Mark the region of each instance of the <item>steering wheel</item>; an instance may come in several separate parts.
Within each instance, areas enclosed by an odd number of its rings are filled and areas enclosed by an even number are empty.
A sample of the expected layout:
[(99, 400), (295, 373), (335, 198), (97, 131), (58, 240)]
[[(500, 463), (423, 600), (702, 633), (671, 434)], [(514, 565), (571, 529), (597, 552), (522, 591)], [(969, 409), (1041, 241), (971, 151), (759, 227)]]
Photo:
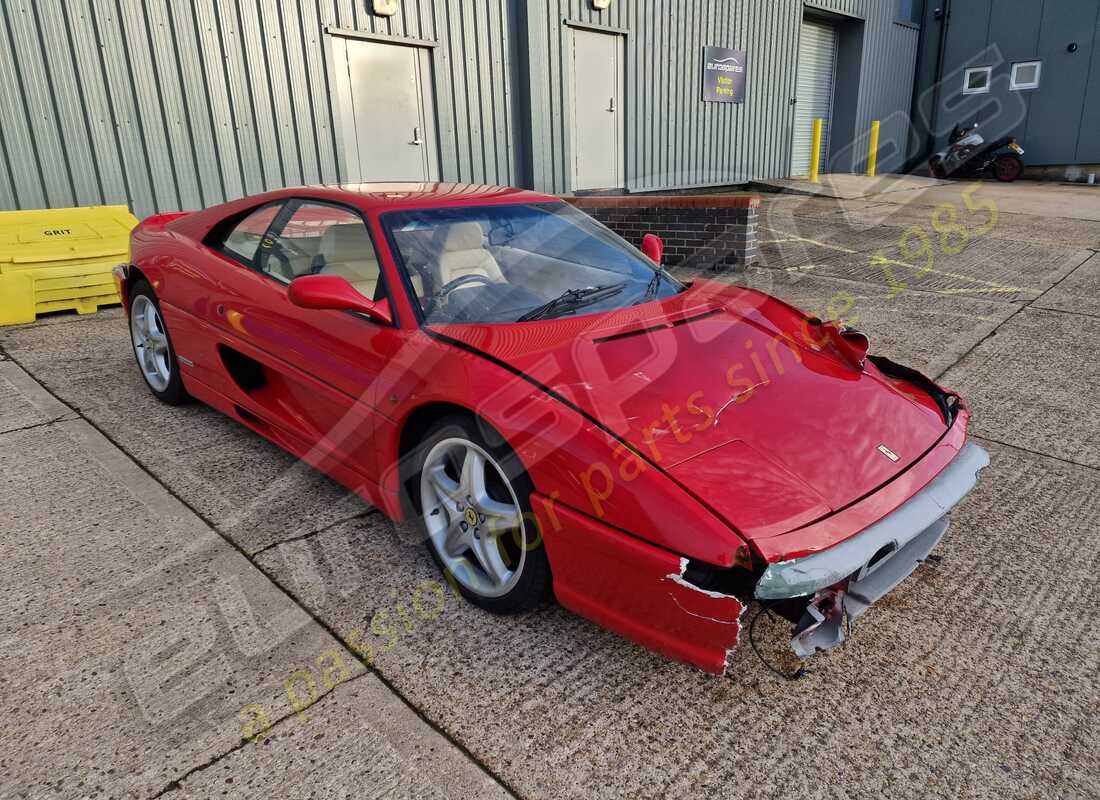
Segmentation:
[(442, 286), (437, 294), (442, 297), (447, 295), (456, 289), (470, 283), (475, 283), (490, 284), (494, 282), (486, 276), (478, 274), (469, 274), (461, 276), (450, 281)]

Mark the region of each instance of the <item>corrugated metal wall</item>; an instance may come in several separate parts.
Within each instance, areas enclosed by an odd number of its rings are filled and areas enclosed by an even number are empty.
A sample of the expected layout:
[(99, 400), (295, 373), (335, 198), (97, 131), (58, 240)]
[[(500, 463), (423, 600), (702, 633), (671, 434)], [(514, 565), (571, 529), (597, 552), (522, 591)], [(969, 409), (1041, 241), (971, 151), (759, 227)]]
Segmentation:
[[(1096, 0), (972, 0), (951, 3), (947, 20), (934, 18), (929, 8), (925, 20), (931, 35), (925, 39), (919, 108), (923, 116), (918, 127), (923, 140), (934, 122), (936, 149), (946, 146), (947, 134), (956, 123), (980, 123), (982, 135), (989, 141), (1005, 136), (1017, 137), (1026, 150), (1025, 160), (1028, 165), (1068, 165), (1100, 162), (1100, 2)], [(1039, 87), (1013, 91), (1010, 80), (1013, 63), (1036, 60), (1042, 63)], [(965, 95), (961, 92), (967, 67), (992, 67), (989, 93)], [(941, 76), (934, 73), (940, 36), (943, 25), (947, 26)], [(941, 81), (934, 115), (931, 108), (936, 80)]]
[(514, 83), (512, 0), (403, 0), (399, 14), (389, 18), (372, 15), (362, 0), (4, 0), (0, 15), (0, 209), (126, 203), (138, 214), (196, 208), (275, 187), (339, 180), (341, 149), (332, 104), (324, 26), (439, 42), (432, 55), (438, 89), (440, 148), (445, 179), (508, 184), (522, 182), (510, 89)]
[[(569, 137), (566, 96), (570, 20), (630, 30), (626, 38), (626, 187), (641, 190), (738, 183), (788, 173), (799, 30), (805, 7), (812, 5), (866, 19), (856, 129), (882, 117), (884, 138), (906, 135), (909, 104), (918, 31), (895, 23), (893, 0), (709, 0), (614, 0), (606, 11), (594, 11), (589, 0), (402, 0), (397, 17), (371, 15), (364, 0), (0, 0), (0, 209), (126, 203), (138, 214), (199, 207), (274, 187), (340, 180), (343, 149), (333, 103), (326, 27), (438, 42), (432, 52), (443, 179), (522, 185), (559, 193), (569, 192)], [(744, 106), (700, 102), (701, 48), (709, 43), (748, 51), (747, 97)], [(883, 172), (900, 166), (901, 157), (879, 157)]]
[[(872, 119), (883, 120), (882, 138), (906, 137), (919, 30), (895, 23), (896, 3), (891, 0), (690, 0), (670, 4), (661, 0), (615, 0), (606, 11), (595, 11), (587, 0), (526, 0), (532, 121), (531, 168), (536, 188), (561, 193), (569, 191), (569, 124), (564, 87), (568, 86), (569, 30), (563, 19), (626, 30), (627, 188), (633, 191), (738, 183), (754, 179), (782, 177), (788, 175), (799, 33), (805, 7), (829, 11), (863, 19), (864, 43), (856, 130), (868, 129)], [(704, 103), (700, 100), (701, 49), (706, 44), (747, 50), (747, 98), (743, 105)], [(878, 162), (881, 172), (900, 168), (905, 154), (890, 154)], [(865, 153), (856, 157), (857, 170), (866, 162)]]

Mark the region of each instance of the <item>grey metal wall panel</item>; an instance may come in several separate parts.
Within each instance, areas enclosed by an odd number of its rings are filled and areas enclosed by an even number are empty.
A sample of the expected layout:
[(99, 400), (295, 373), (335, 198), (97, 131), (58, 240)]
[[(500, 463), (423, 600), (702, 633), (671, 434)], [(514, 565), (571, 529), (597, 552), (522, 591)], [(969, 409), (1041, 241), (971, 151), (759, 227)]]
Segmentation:
[(525, 180), (522, 164), (525, 124), (516, 115), (516, 0), (402, 0), (399, 13), (391, 18), (374, 16), (362, 0), (0, 0), (0, 101), (7, 112), (0, 130), (0, 209), (104, 203), (128, 203), (138, 215), (200, 207), (280, 186), (340, 180), (341, 141), (333, 96), (328, 27), (439, 42), (429, 55), (436, 88), (442, 177), (449, 180), (514, 184)]
[[(800, 0), (615, 0), (604, 12), (593, 9), (590, 0), (403, 0), (395, 17), (376, 17), (363, 0), (0, 0), (0, 102), (8, 112), (0, 132), (0, 208), (127, 202), (138, 215), (207, 205), (278, 186), (340, 180), (343, 151), (329, 28), (438, 42), (428, 56), (434, 81), (441, 175), (445, 180), (521, 184), (561, 193), (570, 191), (570, 123), (568, 110), (569, 20), (625, 30), (626, 184), (633, 191), (735, 183), (785, 175), (789, 165), (798, 32), (806, 4)], [(863, 20), (867, 31), (856, 127), (908, 106), (917, 30), (893, 24), (894, 3), (882, 0), (815, 0), (812, 6)], [(702, 103), (700, 95), (701, 48), (710, 43), (748, 51), (748, 89), (744, 105)], [(904, 136), (904, 122), (891, 118), (889, 136)]]
[[(1039, 88), (1031, 90), (1021, 90), (1018, 94), (1025, 95), (1028, 109), (1026, 129), (1021, 140), (1027, 150), (1027, 159), (1036, 164), (1067, 164), (1079, 161), (1078, 146), (1089, 83), (1089, 60), (1099, 58), (1095, 21), (1100, 10), (1100, 0), (1077, 0), (1071, 14), (1063, 4), (1048, 2), (1044, 4), (1038, 45), (1035, 54), (1028, 58), (1042, 60), (1042, 69)], [(1083, 38), (1076, 52), (1068, 52), (1067, 43)], [(1084, 136), (1100, 137), (1100, 130), (1083, 131)], [(1090, 37), (1089, 22), (1093, 23)]]
[(96, 163), (88, 143), (87, 124), (77, 76), (73, 66), (62, 0), (44, 0), (36, 5), (42, 37), (43, 56), (49, 63), (48, 72), (58, 127), (62, 140), (67, 167), (73, 193), (73, 202), (77, 205), (92, 205), (100, 202), (100, 185), (95, 168)]
[[(1088, 83), (1084, 100), (1084, 106), (1079, 129), (1076, 150), (1076, 161), (1085, 164), (1100, 164), (1100, 51), (1100, 35), (1093, 38)], [(1100, 34), (1100, 8), (1098, 8), (1096, 17), (1093, 22), (1093, 29)]]
[[(944, 147), (949, 129), (957, 122), (979, 123), (986, 139), (1017, 136), (1026, 149), (1025, 162), (1032, 165), (1063, 165), (1095, 163), (1100, 156), (1097, 133), (1100, 116), (1100, 80), (1096, 76), (1096, 65), (1100, 59), (1100, 0), (971, 0), (951, 3), (947, 20), (925, 19), (929, 32), (920, 58), (930, 67), (922, 69), (919, 108), (926, 118), (934, 115), (934, 147)], [(1041, 82), (1037, 89), (1011, 90), (1010, 81), (1012, 62), (1042, 60)], [(962, 95), (964, 69), (979, 66), (992, 66), (992, 81), (989, 93)], [(932, 97), (937, 79), (934, 68), (941, 29), (947, 25), (942, 75), (936, 106), (932, 111)], [(919, 125), (923, 145), (931, 120), (923, 118)], [(1071, 42), (1078, 44), (1073, 53), (1067, 48)]]
[[(602, 13), (581, 0), (527, 0), (531, 87), (532, 163), (535, 188), (558, 193), (570, 192), (568, 162), (571, 147), (567, 99), (561, 92), (567, 85), (569, 27), (562, 20), (630, 30), (626, 37), (627, 91), (626, 187), (635, 192), (744, 182), (756, 178), (781, 177), (787, 175), (794, 118), (792, 102), (796, 77), (799, 28), (805, 9), (849, 16), (865, 26), (856, 130), (867, 131), (873, 118), (883, 121), (883, 135), (905, 142), (908, 137), (908, 117), (919, 30), (895, 23), (895, 3), (884, 0), (821, 0), (809, 4), (796, 0), (685, 0), (672, 6), (660, 0), (617, 0)], [(710, 44), (747, 50), (748, 82), (744, 105), (703, 103), (700, 98), (701, 47)], [(879, 160), (882, 172), (900, 168), (904, 160), (903, 145)], [(866, 164), (866, 152), (852, 154), (858, 169)]]

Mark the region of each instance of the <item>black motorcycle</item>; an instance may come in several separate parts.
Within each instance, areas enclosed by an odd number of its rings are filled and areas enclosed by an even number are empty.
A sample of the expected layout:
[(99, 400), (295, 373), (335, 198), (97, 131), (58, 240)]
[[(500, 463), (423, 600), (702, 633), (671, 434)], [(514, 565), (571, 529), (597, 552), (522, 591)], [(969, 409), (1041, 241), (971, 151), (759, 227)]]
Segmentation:
[(1012, 137), (1004, 137), (988, 145), (977, 131), (977, 123), (966, 129), (960, 123), (952, 129), (946, 150), (935, 153), (929, 160), (928, 164), (931, 175), (936, 178), (961, 177), (973, 178), (991, 175), (1000, 181), (1009, 182), (1016, 180), (1022, 174), (1024, 165), (1022, 157), (1024, 150)]

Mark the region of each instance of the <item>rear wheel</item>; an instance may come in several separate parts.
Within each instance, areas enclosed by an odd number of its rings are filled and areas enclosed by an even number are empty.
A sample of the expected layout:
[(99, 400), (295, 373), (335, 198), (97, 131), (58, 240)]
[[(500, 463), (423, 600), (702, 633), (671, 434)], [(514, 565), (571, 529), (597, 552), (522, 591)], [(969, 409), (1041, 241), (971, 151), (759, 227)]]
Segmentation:
[(189, 397), (183, 386), (174, 349), (155, 294), (149, 283), (142, 279), (131, 288), (129, 314), (132, 345), (139, 369), (148, 387), (157, 399), (169, 405), (178, 405), (187, 401)]
[(1023, 162), (1018, 155), (1010, 153), (1004, 153), (995, 158), (992, 166), (994, 174), (997, 180), (1004, 182), (1011, 182), (1019, 178), (1023, 170)]
[(418, 476), (415, 483), (430, 555), (469, 601), (493, 613), (516, 613), (534, 608), (547, 596), (550, 584), (549, 566), (529, 500), (534, 487), (513, 451), (495, 431), (485, 429), (471, 418), (455, 415), (442, 419), (429, 430), (417, 448)]

